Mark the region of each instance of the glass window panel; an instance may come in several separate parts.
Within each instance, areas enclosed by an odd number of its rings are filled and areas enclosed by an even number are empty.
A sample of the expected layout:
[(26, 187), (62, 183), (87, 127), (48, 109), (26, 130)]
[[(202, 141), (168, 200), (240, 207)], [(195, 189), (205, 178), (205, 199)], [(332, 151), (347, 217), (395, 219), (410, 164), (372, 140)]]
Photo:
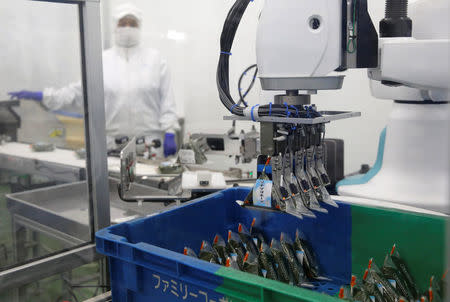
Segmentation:
[(0, 3), (0, 71), (0, 184), (0, 271), (78, 246), (91, 240), (86, 171), (84, 126), (83, 95), (81, 84), (80, 35), (78, 5), (18, 0), (5, 0)]
[[(194, 133), (225, 134), (231, 127), (231, 121), (223, 121), (223, 115), (230, 115), (218, 98), (216, 79), (216, 71), (220, 48), (220, 36), (226, 16), (234, 1), (216, 1), (202, 0), (191, 2), (181, 0), (171, 1), (147, 0), (112, 0), (103, 2), (103, 28), (105, 48), (115, 47), (115, 32), (114, 15), (118, 7), (125, 3), (130, 3), (142, 10), (142, 22), (141, 47), (157, 49), (167, 61), (171, 71), (172, 82), (177, 111), (180, 117), (184, 117), (184, 131), (187, 136)], [(350, 70), (346, 73), (343, 90), (322, 91), (312, 97), (312, 102), (317, 104), (319, 110), (358, 111), (362, 112), (362, 117), (327, 124), (326, 138), (345, 139), (345, 174), (360, 170), (361, 164), (373, 165), (377, 155), (379, 135), (385, 126), (392, 108), (392, 102), (374, 99), (371, 94), (367, 72), (367, 70)], [(263, 7), (264, 1), (255, 1), (249, 5), (243, 17), (236, 35), (230, 60), (230, 90), (234, 99), (238, 100), (238, 90), (237, 85), (239, 77), (246, 68), (256, 62), (256, 34), (259, 15)], [(273, 96), (282, 92), (262, 91), (258, 79), (254, 87), (246, 99), (251, 105), (273, 103)], [(368, 4), (375, 24), (384, 16), (384, 2), (373, 1)], [(234, 158), (218, 160), (215, 162), (222, 170), (234, 165)], [(247, 133), (253, 125), (248, 122), (239, 122), (237, 126), (237, 134), (243, 128)], [(245, 171), (252, 171), (256, 165), (252, 163), (248, 165), (238, 165)], [(243, 88), (247, 87), (252, 77), (248, 76), (243, 79)]]

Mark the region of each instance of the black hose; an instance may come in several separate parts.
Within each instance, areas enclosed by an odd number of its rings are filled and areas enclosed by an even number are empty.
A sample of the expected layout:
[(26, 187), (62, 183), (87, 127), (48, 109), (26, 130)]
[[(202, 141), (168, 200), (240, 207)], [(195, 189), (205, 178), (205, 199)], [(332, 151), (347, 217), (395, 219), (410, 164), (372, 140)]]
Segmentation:
[(412, 37), (412, 20), (408, 16), (408, 0), (386, 0), (385, 13), (385, 18), (380, 21), (380, 37), (388, 38), (397, 37)]
[[(245, 70), (241, 75), (238, 82), (238, 90), (240, 98), (238, 104), (239, 106), (242, 102), (247, 108), (247, 103), (245, 102), (245, 98), (251, 90), (253, 87), (255, 83), (257, 74), (258, 73), (258, 69), (256, 64), (254, 64), (245, 69)], [(251, 82), (249, 86), (243, 94), (242, 92), (242, 81), (245, 75), (252, 69), (255, 69)]]
[(405, 18), (407, 17), (408, 9), (408, 0), (386, 0), (385, 13), (385, 17), (388, 18)]
[(146, 202), (155, 203), (159, 203), (164, 202), (164, 206), (167, 206), (176, 201), (175, 199), (173, 200), (166, 200), (162, 201), (162, 200), (151, 199), (151, 195), (149, 199), (141, 199), (139, 200), (130, 198), (126, 198), (123, 193), (122, 187), (119, 183), (118, 188), (118, 194), (120, 199), (125, 202), (130, 203), (135, 203), (139, 201)]

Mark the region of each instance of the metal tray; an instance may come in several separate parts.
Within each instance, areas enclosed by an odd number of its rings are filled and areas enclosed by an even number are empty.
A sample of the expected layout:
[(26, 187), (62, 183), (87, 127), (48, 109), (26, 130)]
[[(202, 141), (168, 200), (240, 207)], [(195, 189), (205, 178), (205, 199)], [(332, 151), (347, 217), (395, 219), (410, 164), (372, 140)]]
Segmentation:
[[(52, 232), (61, 233), (85, 242), (91, 240), (89, 224), (88, 197), (88, 190), (86, 181), (78, 182), (6, 195), (7, 202), (7, 206), (12, 216), (17, 216), (46, 227)], [(164, 202), (139, 203), (128, 203), (121, 200), (118, 195), (117, 186), (120, 180), (109, 178), (110, 196), (111, 218), (112, 224), (152, 214), (168, 208)], [(137, 184), (133, 184), (133, 191), (141, 195), (168, 195), (166, 191)]]

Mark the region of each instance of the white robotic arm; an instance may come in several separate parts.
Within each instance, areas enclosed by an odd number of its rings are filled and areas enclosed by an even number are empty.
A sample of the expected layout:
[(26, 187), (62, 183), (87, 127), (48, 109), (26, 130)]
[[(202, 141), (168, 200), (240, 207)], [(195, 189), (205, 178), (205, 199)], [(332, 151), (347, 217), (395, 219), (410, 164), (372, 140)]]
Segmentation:
[(342, 71), (348, 68), (368, 68), (377, 66), (377, 56), (378, 38), (374, 27), (367, 12), (367, 0), (266, 0), (264, 8), (261, 14), (257, 35), (257, 56), (259, 75), (263, 90), (295, 90), (312, 91), (341, 88), (344, 76), (333, 71)]
[[(448, 213), (448, 179), (449, 175), (448, 156), (449, 137), (448, 102), (450, 98), (450, 26), (448, 17), (450, 13), (449, 0), (417, 0), (409, 6), (412, 28), (409, 32), (383, 36), (379, 39), (379, 67), (369, 70), (372, 93), (376, 98), (394, 100), (393, 110), (389, 118), (385, 133), (380, 140), (380, 149), (377, 162), (371, 172), (364, 176), (364, 181), (346, 181), (337, 187), (339, 194), (358, 197), (395, 202)], [(403, 17), (406, 24), (407, 0), (388, 1), (388, 5), (402, 4), (403, 8), (396, 13)]]
[[(417, 101), (431, 100), (435, 102), (450, 101), (450, 26), (449, 19), (450, 9), (448, 0), (420, 0), (411, 4), (409, 9), (412, 22), (412, 37), (381, 37), (379, 45), (379, 68), (369, 70), (369, 77), (373, 80), (371, 86), (373, 96), (382, 99)], [(403, 85), (382, 85), (373, 81), (386, 81), (398, 83)]]
[[(376, 36), (370, 17), (368, 17), (366, 0), (318, 0), (314, 1), (302, 0), (266, 0), (260, 19), (257, 35), (257, 57), (260, 81), (264, 90), (306, 90), (341, 89), (343, 77), (333, 72), (350, 68), (370, 68), (369, 77), (376, 81), (382, 81), (384, 85), (372, 83), (374, 97), (401, 100), (426, 100), (449, 101), (450, 70), (449, 59), (449, 2), (445, 0), (420, 0), (413, 3), (410, 9), (413, 22), (407, 16), (408, 0), (387, 0), (386, 17), (380, 24), (380, 39)], [(349, 51), (348, 47), (353, 38), (357, 49)], [(377, 58), (371, 58), (375, 52)]]
[(329, 76), (329, 74), (338, 68), (342, 62), (341, 38), (342, 34), (342, 0), (318, 0), (314, 1), (304, 0), (267, 0), (261, 15), (257, 35), (257, 53), (259, 76), (264, 90), (304, 90), (337, 89), (342, 87), (343, 76)]
[[(450, 83), (449, 56), (450, 31), (448, 17), (450, 13), (449, 0), (417, 0), (411, 5), (411, 20), (408, 16), (408, 0), (386, 0), (386, 16), (380, 23), (380, 39), (367, 12), (367, 0), (266, 0), (261, 16), (257, 36), (257, 59), (261, 83), (264, 90), (286, 90), (286, 95), (276, 95), (274, 104), (244, 108), (234, 102), (229, 91), (228, 62), (233, 41), (239, 22), (250, 0), (237, 0), (226, 19), (221, 39), (221, 53), (217, 75), (220, 100), (232, 113), (243, 118), (262, 121), (261, 136), (261, 152), (266, 155), (283, 158), (290, 153), (315, 152), (320, 145), (314, 142), (314, 131), (320, 133), (328, 120), (324, 119), (320, 112), (313, 111), (316, 116), (310, 116), (311, 95), (320, 90), (341, 89), (343, 77), (335, 73), (350, 68), (367, 68), (371, 79), (372, 93), (375, 97), (389, 99), (396, 101), (387, 129), (383, 151), (384, 160), (365, 183), (347, 184), (338, 188), (340, 194), (418, 205), (442, 211), (448, 202), (448, 119), (447, 115)], [(289, 124), (296, 124), (306, 131), (306, 136), (291, 129)], [(284, 144), (280, 133), (286, 136)], [(294, 116), (302, 118), (293, 121)]]
[[(292, 108), (286, 108), (283, 104), (295, 105), (310, 104), (309, 95), (314, 94), (319, 90), (341, 89), (344, 76), (340, 74), (335, 74), (334, 71), (343, 71), (349, 68), (377, 68), (378, 50), (378, 36), (367, 11), (367, 0), (266, 0), (261, 15), (257, 35), (257, 57), (260, 81), (264, 90), (286, 91), (286, 95), (276, 98), (274, 106), (261, 105), (256, 111), (257, 117), (296, 115), (298, 112)], [(229, 91), (229, 59), (234, 38), (237, 28), (250, 0), (236, 0), (226, 19), (221, 37), (221, 52), (217, 74), (217, 82), (221, 101), (229, 111), (238, 116), (249, 116), (249, 111), (234, 102)], [(354, 45), (351, 52), (347, 51), (349, 43)], [(299, 96), (300, 90), (304, 94)]]

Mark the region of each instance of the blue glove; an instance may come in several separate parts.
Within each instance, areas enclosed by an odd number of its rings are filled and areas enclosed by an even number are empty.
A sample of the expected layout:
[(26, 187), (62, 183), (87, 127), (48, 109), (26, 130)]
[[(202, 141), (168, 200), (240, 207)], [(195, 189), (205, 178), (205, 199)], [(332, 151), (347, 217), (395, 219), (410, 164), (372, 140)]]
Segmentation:
[(164, 156), (166, 157), (176, 154), (177, 148), (177, 146), (175, 140), (175, 134), (171, 133), (166, 133), (165, 136), (164, 143), (163, 148), (164, 146)]
[(21, 91), (11, 92), (7, 93), (12, 97), (10, 98), (21, 99), (28, 99), (38, 101), (42, 101), (43, 99), (43, 92), (41, 91), (31, 91), (23, 90)]

